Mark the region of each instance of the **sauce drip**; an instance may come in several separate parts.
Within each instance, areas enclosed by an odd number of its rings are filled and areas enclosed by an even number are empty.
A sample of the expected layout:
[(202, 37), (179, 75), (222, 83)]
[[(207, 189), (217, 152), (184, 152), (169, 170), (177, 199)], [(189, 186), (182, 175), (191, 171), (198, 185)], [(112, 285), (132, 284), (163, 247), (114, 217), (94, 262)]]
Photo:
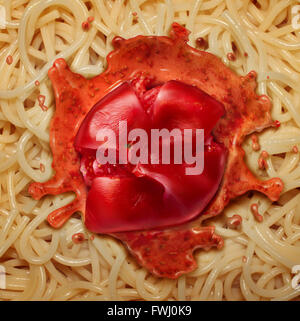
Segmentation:
[(213, 132), (215, 139), (226, 146), (229, 152), (225, 173), (218, 192), (204, 212), (196, 220), (182, 226), (162, 230), (116, 233), (112, 235), (123, 241), (141, 265), (157, 276), (175, 278), (196, 268), (196, 263), (192, 255), (193, 251), (198, 248), (222, 247), (223, 239), (214, 233), (214, 227), (204, 227), (199, 223), (208, 218), (218, 215), (232, 199), (250, 190), (254, 190), (264, 193), (274, 202), (278, 199), (283, 187), (282, 181), (278, 177), (263, 182), (256, 178), (247, 167), (244, 161), (244, 152), (241, 146), (246, 135), (279, 124), (272, 121), (270, 113), (271, 104), (267, 96), (258, 96), (255, 92), (256, 84), (254, 71), (243, 77), (237, 75), (228, 68), (214, 55), (194, 49), (187, 44), (189, 31), (174, 22), (169, 37), (141, 36), (126, 40), (117, 36), (113, 41), (115, 50), (108, 55), (108, 69), (98, 76), (89, 80), (71, 71), (63, 59), (58, 59), (48, 73), (54, 88), (56, 103), (56, 111), (51, 123), (50, 134), (50, 144), (53, 155), (52, 166), (56, 174), (46, 183), (32, 183), (29, 188), (30, 193), (36, 200), (48, 194), (55, 195), (72, 191), (76, 194), (75, 201), (49, 214), (48, 219), (51, 226), (58, 228), (64, 224), (72, 214), (78, 211), (82, 212), (84, 218), (86, 198), (86, 188), (79, 170), (80, 160), (74, 149), (74, 139), (79, 128), (88, 111), (109, 92), (125, 81), (141, 76), (153, 77), (158, 86), (170, 80), (177, 80), (197, 87), (224, 104), (227, 113), (218, 123)]

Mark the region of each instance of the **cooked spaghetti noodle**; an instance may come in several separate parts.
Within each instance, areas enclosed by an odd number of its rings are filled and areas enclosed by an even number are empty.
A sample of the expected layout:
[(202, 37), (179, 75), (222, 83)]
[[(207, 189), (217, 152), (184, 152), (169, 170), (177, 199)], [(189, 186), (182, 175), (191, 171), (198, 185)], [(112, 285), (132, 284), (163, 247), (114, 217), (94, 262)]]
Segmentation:
[[(0, 263), (6, 269), (6, 289), (0, 289), (0, 300), (240, 300), (291, 300), (299, 298), (300, 292), (292, 288), (292, 267), (300, 264), (300, 161), (299, 157), (300, 137), (300, 31), (292, 27), (292, 7), (298, 4), (296, 0), (103, 0), (0, 0), (1, 7), (6, 14), (6, 22), (0, 32)], [(117, 35), (128, 38), (138, 35), (166, 35), (173, 21), (183, 25), (191, 31), (189, 44), (217, 55), (238, 74), (243, 75), (255, 69), (258, 73), (258, 94), (268, 94), (273, 103), (272, 116), (281, 123), (280, 128), (271, 128), (258, 135), (255, 148), (250, 136), (244, 145), (247, 162), (252, 171), (260, 178), (280, 177), (286, 186), (280, 200), (273, 204), (259, 193), (248, 194), (229, 204), (223, 214), (205, 223), (216, 226), (216, 232), (224, 238), (226, 244), (222, 250), (198, 251), (196, 255), (198, 267), (195, 271), (176, 280), (158, 279), (137, 265), (121, 243), (107, 236), (92, 235), (84, 227), (80, 215), (74, 216), (59, 230), (52, 229), (46, 222), (47, 214), (70, 202), (74, 196), (70, 194), (44, 197), (41, 201), (32, 200), (27, 191), (30, 181), (44, 182), (52, 176), (52, 157), (49, 145), (49, 124), (55, 109), (54, 98), (47, 72), (55, 59), (61, 56), (67, 60), (72, 70), (90, 78), (105, 70), (105, 57), (112, 50), (111, 39)], [(225, 221), (236, 214), (242, 218), (241, 228), (229, 229)], [(263, 220), (259, 222), (252, 213), (253, 204), (257, 204), (257, 215), (261, 215)], [(262, 150), (268, 153), (263, 166), (258, 166)], [(92, 16), (89, 28), (83, 28), (82, 23)], [(80, 241), (74, 242), (74, 235), (80, 232)]]

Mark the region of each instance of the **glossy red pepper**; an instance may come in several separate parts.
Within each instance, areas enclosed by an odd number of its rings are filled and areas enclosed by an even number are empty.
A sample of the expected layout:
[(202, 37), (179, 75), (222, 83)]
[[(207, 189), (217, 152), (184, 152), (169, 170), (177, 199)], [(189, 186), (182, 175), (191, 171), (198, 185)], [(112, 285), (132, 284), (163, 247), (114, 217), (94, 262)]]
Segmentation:
[[(216, 193), (223, 175), (226, 159), (226, 150), (224, 146), (213, 141), (211, 131), (220, 118), (224, 113), (224, 108), (221, 104), (198, 88), (176, 81), (170, 81), (161, 86), (147, 90), (142, 84), (148, 82), (144, 80), (139, 83), (130, 84), (126, 82), (111, 92), (96, 104), (87, 115), (78, 132), (75, 142), (75, 146), (82, 156), (82, 164), (81, 168), (86, 184), (91, 188), (88, 193), (85, 218), (85, 224), (89, 230), (98, 233), (110, 233), (149, 229), (178, 225), (188, 221), (199, 215)], [(158, 129), (204, 129), (205, 135), (204, 164), (204, 172), (198, 175), (186, 175), (186, 169), (191, 166), (187, 164), (175, 164), (171, 158), (171, 164), (154, 164), (122, 165), (98, 164), (95, 156), (96, 150), (102, 143), (96, 140), (99, 129), (108, 128), (113, 130), (118, 138), (119, 130), (119, 121), (127, 121), (128, 130), (136, 128), (149, 129), (153, 128)], [(111, 147), (117, 150), (117, 144)]]

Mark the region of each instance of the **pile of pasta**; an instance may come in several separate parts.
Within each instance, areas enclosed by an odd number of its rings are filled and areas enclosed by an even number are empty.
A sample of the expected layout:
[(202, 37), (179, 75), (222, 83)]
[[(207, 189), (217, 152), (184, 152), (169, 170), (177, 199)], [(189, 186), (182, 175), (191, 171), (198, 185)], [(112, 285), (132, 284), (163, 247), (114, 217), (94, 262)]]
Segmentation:
[[(300, 161), (299, 156), (300, 136), (300, 30), (293, 23), (292, 8), (299, 2), (294, 0), (45, 0), (0, 0), (0, 266), (6, 271), (5, 284), (0, 291), (0, 300), (290, 300), (299, 299), (300, 292), (292, 286), (294, 266), (300, 265)], [(254, 69), (258, 74), (258, 95), (267, 94), (273, 102), (272, 116), (281, 123), (280, 128), (271, 128), (257, 135), (260, 150), (253, 150), (253, 138), (248, 137), (244, 145), (248, 165), (261, 180), (279, 176), (286, 186), (278, 202), (273, 203), (260, 193), (250, 193), (230, 203), (222, 214), (204, 224), (216, 226), (216, 232), (224, 238), (225, 244), (222, 250), (197, 251), (195, 255), (198, 265), (196, 270), (175, 280), (157, 278), (139, 266), (120, 242), (108, 236), (93, 235), (86, 230), (79, 214), (74, 215), (61, 229), (52, 229), (46, 221), (47, 214), (71, 201), (74, 196), (68, 193), (56, 196), (47, 196), (38, 201), (31, 198), (27, 190), (31, 181), (45, 182), (53, 175), (51, 151), (49, 145), (49, 124), (55, 110), (54, 94), (47, 73), (56, 58), (64, 57), (74, 71), (91, 78), (106, 68), (106, 56), (112, 49), (111, 41), (115, 35), (128, 38), (138, 35), (167, 35), (172, 22), (178, 22), (191, 31), (189, 44), (217, 55), (227, 65), (240, 75), (244, 75)], [(242, 228), (234, 230), (227, 227), (225, 220), (235, 214), (242, 216)], [(256, 203), (264, 221), (258, 222), (250, 212), (252, 203)], [(262, 150), (268, 153), (266, 168), (260, 168), (258, 161)], [(86, 239), (81, 243), (72, 242), (72, 235), (77, 233), (83, 233)], [(94, 17), (90, 30), (84, 31), (81, 24), (89, 17)], [(228, 53), (234, 53), (236, 59), (229, 59)], [(41, 96), (45, 98), (41, 109), (39, 100)]]

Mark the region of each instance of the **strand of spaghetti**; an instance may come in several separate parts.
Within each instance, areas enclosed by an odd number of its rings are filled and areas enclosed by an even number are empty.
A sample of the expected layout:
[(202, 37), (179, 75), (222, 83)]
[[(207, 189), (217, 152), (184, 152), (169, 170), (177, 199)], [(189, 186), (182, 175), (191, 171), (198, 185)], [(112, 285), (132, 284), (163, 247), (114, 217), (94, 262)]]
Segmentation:
[[(26, 69), (32, 77), (36, 77), (37, 73), (31, 64), (26, 53), (26, 47), (30, 42), (34, 33), (34, 27), (38, 18), (43, 11), (48, 8), (52, 6), (61, 6), (71, 11), (75, 17), (77, 22), (76, 25), (76, 32), (79, 40), (83, 37), (85, 42), (86, 38), (86, 35), (80, 27), (81, 23), (88, 17), (88, 13), (86, 8), (80, 0), (76, 0), (68, 3), (62, 0), (46, 0), (42, 2), (36, 2), (29, 6), (25, 11), (22, 18), (19, 30), (18, 37), (18, 42), (19, 48), (21, 55), (21, 59)], [(70, 51), (71, 46), (65, 51)]]
[(259, 296), (253, 293), (252, 292), (246, 282), (244, 278), (243, 273), (240, 278), (240, 288), (242, 293), (244, 297), (247, 301), (258, 301), (259, 297)]
[(119, 29), (117, 25), (116, 25), (114, 21), (111, 17), (103, 0), (93, 0), (92, 2), (99, 15), (104, 22), (108, 28), (109, 29), (109, 33), (113, 33), (117, 35), (119, 31)]
[(25, 152), (26, 146), (29, 140), (31, 139), (32, 135), (29, 131), (25, 131), (18, 143), (17, 150), (17, 159), (18, 163), (24, 172), (32, 179), (36, 181), (42, 182), (47, 180), (50, 177), (45, 177), (45, 173), (39, 173), (41, 172), (33, 169), (32, 169), (25, 156)]
[(265, 228), (264, 226), (262, 227), (253, 226), (251, 229), (246, 222), (244, 226), (245, 233), (253, 240), (255, 240), (258, 245), (263, 249), (269, 253), (273, 258), (280, 262), (285, 266), (290, 268), (295, 265), (297, 265), (297, 258), (299, 254), (299, 249), (295, 246), (288, 245), (284, 243), (274, 236), (270, 230)]
[(103, 293), (103, 289), (100, 287), (96, 285), (91, 284), (90, 282), (82, 281), (74, 281), (76, 282), (71, 282), (59, 288), (54, 294), (54, 299), (57, 300), (62, 300), (64, 297), (69, 295), (68, 292), (74, 290), (80, 290), (84, 289), (89, 290), (93, 292), (101, 294)]
[(122, 250), (116, 258), (116, 259), (113, 265), (112, 266), (109, 276), (109, 283), (108, 287), (111, 300), (117, 300), (118, 298), (117, 293), (116, 289), (117, 291), (117, 280), (119, 271), (126, 257), (126, 254), (124, 250)]
[[(276, 297), (277, 293), (286, 294), (292, 291), (291, 285), (287, 285), (282, 287), (282, 288), (271, 290), (267, 290), (262, 288), (258, 286), (260, 284), (258, 283), (254, 283), (251, 277), (250, 267), (251, 261), (251, 257), (253, 256), (255, 245), (256, 244), (252, 241), (249, 245), (247, 249), (247, 254), (248, 258), (246, 263), (244, 264), (243, 269), (243, 276), (247, 284), (251, 290), (260, 295), (264, 297)], [(275, 272), (277, 272), (276, 269)]]
[(194, 0), (192, 4), (191, 2), (191, 7), (190, 7), (188, 19), (186, 23), (186, 27), (191, 33), (189, 39), (189, 43), (190, 45), (194, 45), (194, 39), (195, 41), (194, 32), (195, 19), (198, 12), (202, 4), (203, 0)]
[[(24, 106), (21, 102), (20, 100), (16, 100), (16, 104), (15, 102), (17, 112), (18, 112), (19, 117), (22, 121), (26, 128), (30, 130), (30, 132), (31, 132), (40, 139), (46, 142), (49, 142), (49, 134), (46, 132), (41, 128), (38, 127), (40, 126), (35, 126), (29, 118), (26, 111), (25, 112)], [(49, 111), (45, 111), (41, 118), (40, 116), (40, 122), (47, 114), (52, 113)]]
[(294, 3), (294, 0), (282, 0), (269, 10), (269, 11), (265, 16), (263, 21), (259, 27), (259, 30), (262, 32), (266, 31), (272, 24), (272, 23), (274, 20), (278, 15), (281, 12), (286, 8), (290, 6), (290, 5)]
[(158, 36), (162, 36), (164, 32), (163, 28), (164, 26), (164, 17), (166, 13), (166, 6), (163, 4), (162, 3), (159, 7), (158, 11), (156, 27), (156, 35)]
[(238, 269), (230, 272), (226, 277), (224, 281), (224, 286), (223, 284), (224, 291), (224, 295), (228, 301), (232, 301), (239, 300), (241, 299), (241, 295), (233, 294), (233, 283), (234, 281), (241, 272), (241, 271), (242, 270)]
[(49, 273), (50, 277), (55, 280), (58, 284), (62, 285), (66, 285), (68, 282), (68, 281), (65, 275), (63, 275), (60, 271), (59, 272), (51, 261), (47, 261), (49, 262), (45, 263), (45, 267)]
[(53, 259), (54, 259), (61, 264), (69, 266), (79, 266), (88, 265), (91, 263), (91, 259), (89, 258), (76, 258), (66, 257), (58, 253), (57, 253), (53, 255)]
[[(258, 287), (262, 289), (266, 287), (270, 282), (275, 280), (276, 276), (279, 276), (284, 274), (284, 273), (288, 271), (278, 267), (274, 267), (276, 268), (272, 268), (271, 271), (267, 271), (266, 273), (262, 274), (256, 284)], [(255, 273), (252, 269), (251, 272), (251, 273)], [(272, 294), (276, 297), (275, 293)], [(273, 288), (274, 290), (274, 287)]]
[(47, 301), (51, 300), (54, 294), (55, 290), (57, 287), (57, 282), (54, 278), (50, 278), (50, 280), (47, 285), (47, 287), (43, 295), (42, 299), (46, 301)]
[(1, 244), (0, 249), (0, 256), (1, 256), (7, 251), (20, 235), (23, 231), (28, 222), (30, 221), (28, 217), (23, 216), (20, 221), (16, 228), (12, 231), (11, 232), (8, 238)]
[(146, 271), (142, 270), (137, 271), (136, 280), (136, 287), (143, 299), (148, 300), (163, 300), (168, 296), (172, 289), (172, 284), (170, 280), (166, 280), (166, 279), (162, 281), (163, 285), (163, 290), (158, 293), (153, 295), (148, 291), (145, 289), (144, 282), (146, 275)]
[(199, 262), (199, 264), (196, 270), (190, 273), (189, 275), (193, 277), (198, 277), (202, 275), (206, 274), (211, 270), (213, 266), (217, 264), (221, 257), (221, 254), (219, 253), (215, 255), (210, 262), (202, 266)]
[(171, 0), (167, 0), (165, 1), (166, 5), (166, 11), (165, 28), (165, 32), (169, 32), (168, 31), (174, 19), (174, 10), (173, 5)]
[(29, 281), (30, 287), (27, 287), (24, 291), (20, 293), (18, 297), (18, 301), (25, 301), (30, 300), (31, 297), (35, 289), (38, 285), (38, 266), (32, 265), (30, 263), (29, 268)]
[(201, 290), (203, 286), (205, 279), (205, 275), (201, 275), (203, 276), (198, 277), (195, 282), (190, 295), (193, 300), (197, 300), (199, 295), (199, 293)]
[(220, 280), (216, 280), (214, 287), (214, 301), (221, 301), (223, 297), (223, 282)]
[(130, 0), (130, 4), (133, 11), (137, 13), (138, 21), (142, 29), (146, 35), (151, 35), (152, 33), (152, 31), (149, 25), (144, 17), (142, 12), (139, 7), (139, 6), (136, 1), (132, 0)]
[(261, 32), (254, 30), (253, 32), (259, 37), (263, 40), (270, 44), (282, 49), (290, 50), (291, 51), (295, 51), (300, 49), (300, 44), (296, 43), (289, 43), (280, 39), (280, 38), (270, 36), (269, 34)]
[(180, 301), (185, 301), (186, 299), (186, 278), (184, 275), (180, 277), (177, 282), (178, 291), (177, 298)]
[(300, 127), (300, 116), (293, 104), (289, 98), (287, 93), (284, 93), (284, 89), (279, 87), (275, 82), (270, 82), (269, 85), (270, 91), (271, 89), (274, 93), (275, 91), (278, 97), (279, 96), (284, 104), (288, 109), (296, 123), (297, 123), (298, 127)]
[(273, 259), (275, 258), (273, 258), (258, 246), (256, 246), (255, 249), (255, 253), (259, 258), (262, 261), (272, 266), (276, 265), (276, 260)]
[(213, 286), (214, 282), (218, 276), (221, 270), (223, 269), (224, 265), (228, 263), (236, 258), (240, 256), (240, 254), (238, 253), (231, 253), (231, 254), (227, 256), (223, 256), (222, 261), (221, 259), (217, 266), (214, 267), (209, 274), (203, 287), (201, 291), (200, 296), (201, 300), (206, 300), (208, 297), (211, 290)]
[(8, 121), (15, 126), (21, 128), (25, 128), (25, 126), (19, 118), (19, 117), (16, 111), (11, 106), (14, 101), (15, 100), (11, 100), (9, 101), (1, 99), (0, 101), (1, 109), (7, 121)]
[(73, 197), (69, 196), (59, 203), (61, 204), (56, 204), (56, 206), (50, 207), (44, 212), (40, 212), (38, 216), (37, 216), (29, 223), (24, 231), (21, 236), (20, 241), (20, 251), (25, 259), (32, 264), (43, 264), (49, 261), (54, 255), (57, 249), (59, 242), (59, 235), (58, 231), (54, 230), (52, 232), (52, 241), (48, 247), (48, 252), (46, 252), (42, 255), (35, 255), (32, 249), (28, 245), (30, 236), (33, 232), (46, 218), (52, 211), (58, 208), (67, 204), (71, 201)]
[[(68, 59), (75, 52), (79, 49), (86, 40), (87, 34), (79, 32), (80, 36), (77, 41), (76, 41), (65, 50), (57, 55), (50, 61), (41, 69), (37, 75), (29, 61), (28, 57), (26, 53), (25, 43), (26, 33), (25, 35), (26, 25), (28, 20), (32, 13), (31, 10), (38, 10), (42, 11), (48, 6), (56, 5), (61, 4), (62, 6), (66, 6), (65, 1), (61, 0), (46, 0), (38, 6), (38, 3), (36, 3), (36, 7), (29, 7), (27, 11), (25, 12), (21, 22), (19, 30), (20, 30), (18, 43), (20, 48), (20, 56), (23, 63), (27, 70), (31, 73), (34, 78), (28, 83), (24, 87), (20, 87), (12, 90), (0, 90), (0, 98), (9, 99), (17, 97), (33, 89), (36, 82), (41, 82), (47, 76), (47, 72), (53, 64), (55, 60), (59, 58), (63, 58)], [(87, 11), (79, 0), (71, 1), (70, 7), (73, 8), (75, 3), (79, 4), (78, 8), (82, 9), (82, 15), (77, 17), (82, 21), (87, 18), (88, 14)]]
[(215, 9), (214, 8), (219, 6), (223, 1), (224, 0), (210, 0), (205, 2), (201, 5), (201, 9), (204, 10), (202, 11), (209, 10)]
[(98, 254), (96, 249), (93, 245), (90, 239), (89, 241), (89, 250), (91, 259), (92, 275), (92, 280), (93, 284), (99, 284), (101, 279), (101, 269)]
[(42, 266), (38, 266), (37, 268), (37, 272), (36, 272), (38, 280), (36, 288), (33, 292), (31, 296), (31, 301), (40, 300), (46, 288), (46, 283), (47, 279), (46, 277), (45, 268)]
[[(267, 71), (267, 55), (262, 42), (261, 40), (256, 38), (254, 34), (251, 32), (249, 32), (249, 37), (252, 42), (256, 47), (258, 54), (258, 63), (259, 65), (258, 70), (258, 75), (267, 74), (266, 69)], [(267, 95), (267, 84), (266, 82), (268, 78), (267, 77), (271, 77), (268, 74), (266, 79), (261, 78), (257, 78), (258, 84), (258, 94), (261, 95)]]
[(256, 55), (254, 50), (248, 38), (244, 29), (241, 24), (235, 20), (229, 12), (229, 11), (225, 10), (222, 15), (227, 21), (230, 24), (239, 44), (243, 50), (243, 52), (247, 52), (248, 56), (247, 63), (247, 70), (245, 70), (245, 73), (249, 73), (251, 71), (256, 69), (255, 66), (255, 57)]
[(97, 29), (95, 28), (91, 28), (93, 29), (89, 31), (89, 34), (84, 45), (78, 50), (73, 60), (71, 67), (74, 69), (75, 69), (82, 66), (82, 65), (86, 65), (88, 62), (89, 61), (84, 61), (87, 56), (88, 58), (88, 50), (92, 43), (96, 35), (97, 31)]
[[(241, 268), (242, 264), (242, 259), (241, 261), (240, 257), (238, 258), (226, 265), (225, 265), (223, 270), (221, 271), (220, 272), (220, 276), (223, 275), (225, 275), (230, 272), (237, 269)], [(241, 254), (245, 254), (245, 253), (244, 249)], [(262, 268), (261, 266), (258, 268)]]

